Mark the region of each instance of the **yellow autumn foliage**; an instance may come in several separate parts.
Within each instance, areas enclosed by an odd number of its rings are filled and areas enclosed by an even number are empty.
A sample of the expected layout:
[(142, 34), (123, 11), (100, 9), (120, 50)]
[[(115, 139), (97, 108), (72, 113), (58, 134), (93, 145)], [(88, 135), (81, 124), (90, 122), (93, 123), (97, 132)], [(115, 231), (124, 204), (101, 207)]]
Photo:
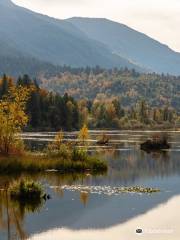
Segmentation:
[(0, 99), (0, 153), (2, 154), (6, 154), (13, 153), (17, 151), (21, 148), (22, 148), (23, 143), (17, 138), (23, 127), (27, 124), (28, 120), (28, 116), (25, 112), (26, 103), (30, 94), (30, 90), (26, 87), (19, 86), (19, 87), (12, 86), (6, 96), (5, 95), (1, 101)]
[(49, 144), (48, 147), (49, 150), (59, 150), (61, 147), (63, 143), (64, 135), (62, 131), (59, 131), (55, 136), (55, 137), (52, 143)]
[(81, 129), (78, 136), (79, 140), (84, 144), (87, 139), (88, 141), (89, 136), (89, 132), (87, 127), (84, 123), (84, 125)]

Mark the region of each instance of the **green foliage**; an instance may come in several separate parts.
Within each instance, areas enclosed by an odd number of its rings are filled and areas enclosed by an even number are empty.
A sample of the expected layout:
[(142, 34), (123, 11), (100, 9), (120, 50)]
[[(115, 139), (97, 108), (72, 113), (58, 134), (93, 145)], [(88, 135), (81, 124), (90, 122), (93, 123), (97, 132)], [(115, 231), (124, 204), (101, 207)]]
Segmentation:
[(106, 99), (104, 100), (94, 101), (91, 111), (91, 116), (90, 126), (94, 128), (109, 128), (128, 129), (153, 128), (151, 127), (164, 128), (170, 128), (178, 124), (177, 123), (178, 115), (174, 109), (168, 106), (164, 106), (163, 108), (151, 107), (149, 105), (145, 100), (142, 100), (130, 108), (120, 107), (117, 108), (117, 102), (119, 101), (119, 107), (121, 104), (120, 100), (112, 100)]
[[(51, 79), (47, 79), (43, 78), (41, 86), (54, 90), (53, 92), (49, 92), (39, 86), (37, 81), (32, 79), (27, 75), (18, 78), (17, 82), (17, 86), (21, 86), (29, 88), (33, 88), (30, 98), (27, 104), (27, 110), (29, 121), (25, 130), (36, 131), (59, 131), (60, 129), (69, 131), (78, 130), (82, 127), (79, 136), (84, 145), (88, 136), (88, 128), (111, 128), (119, 129), (166, 128), (179, 127), (179, 121), (180, 104), (179, 93), (179, 77), (151, 74), (140, 74), (127, 69), (117, 70), (117, 69), (106, 71), (100, 68), (90, 69), (89, 68), (72, 70), (67, 68), (67, 72), (62, 73)], [(3, 97), (2, 93), (6, 92), (12, 85), (12, 79), (4, 75), (0, 82), (0, 98)], [(77, 98), (87, 97), (93, 100), (84, 99), (76, 100), (66, 93), (65, 91)], [(65, 95), (61, 96), (55, 92), (58, 91)]]
[(9, 89), (12, 85), (12, 79), (8, 77), (4, 74), (0, 83), (0, 97), (1, 99), (3, 95), (7, 94)]
[(31, 172), (29, 173), (51, 170), (57, 170), (63, 172), (83, 172), (87, 170), (96, 171), (104, 171), (108, 168), (105, 162), (96, 158), (89, 156), (85, 148), (81, 149), (76, 148), (70, 143), (63, 143), (63, 135), (60, 131), (55, 137), (54, 141), (50, 144), (44, 154), (37, 155), (31, 154), (24, 154), (23, 156), (19, 156), (19, 158), (13, 157), (0, 157), (0, 173), (8, 173)]
[[(17, 78), (17, 87), (34, 88), (31, 92), (29, 100), (27, 104), (27, 112), (29, 119), (28, 125), (26, 129), (42, 130), (54, 130), (56, 131), (60, 129), (67, 130), (75, 130), (79, 129), (79, 125), (80, 121), (79, 116), (80, 115), (77, 102), (73, 98), (66, 94), (62, 97), (58, 94), (54, 94), (43, 89), (39, 88), (38, 84), (36, 80), (32, 80), (28, 75), (23, 75), (25, 76)], [(4, 75), (2, 79), (0, 79), (0, 99), (8, 92), (13, 83), (12, 79)]]
[(8, 190), (10, 195), (12, 199), (19, 200), (34, 200), (32, 199), (40, 200), (43, 196), (44, 192), (42, 187), (40, 184), (33, 181), (27, 180), (21, 179), (23, 180), (18, 181), (14, 181), (10, 186)]
[(77, 104), (75, 100), (71, 97), (66, 94), (62, 97), (58, 94), (52, 93), (40, 88), (39, 87), (36, 81), (32, 81), (29, 78), (27, 82), (27, 77), (26, 75), (17, 83), (27, 86), (31, 84), (34, 86), (34, 90), (31, 95), (31, 97), (28, 103), (27, 110), (30, 119), (29, 124), (29, 128), (37, 129), (42, 130), (54, 130), (56, 131), (60, 129), (69, 130), (77, 130), (79, 127), (79, 113)]
[(64, 135), (62, 131), (61, 131), (57, 133), (52, 143), (49, 144), (46, 151), (48, 156), (51, 157), (59, 158), (63, 160), (71, 160), (72, 153), (72, 149), (70, 144), (67, 144), (63, 143), (63, 141)]
[(48, 156), (55, 158), (53, 157), (57, 158), (57, 157), (63, 160), (70, 160), (71, 158), (71, 150), (67, 144), (62, 144), (58, 147), (60, 148), (54, 148), (54, 149), (50, 147), (49, 146), (47, 152)]
[[(72, 143), (63, 143), (63, 133), (61, 132), (59, 132), (55, 137), (53, 142), (48, 145), (47, 151), (47, 155), (52, 158), (58, 158), (62, 160), (67, 162), (68, 161), (73, 163), (74, 162), (79, 163), (77, 162), (85, 163), (91, 160), (91, 158), (88, 154), (86, 147), (80, 147), (82, 148), (73, 145)], [(88, 132), (88, 130), (86, 126), (84, 126), (80, 132), (80, 140), (83, 140), (84, 141), (87, 136)]]
[(107, 163), (102, 160), (99, 159), (99, 157), (95, 157), (87, 156), (87, 160), (85, 161), (74, 161), (71, 159), (67, 160), (57, 157), (44, 156), (26, 155), (27, 156), (15, 158), (17, 157), (6, 157), (0, 158), (0, 173), (7, 173), (5, 174), (12, 173), (18, 173), (25, 172), (34, 173), (49, 170), (54, 170), (54, 169), (64, 173), (75, 172), (84, 172), (88, 170), (92, 172), (100, 171), (98, 172), (106, 171), (107, 169)]
[(77, 163), (77, 161), (84, 162), (82, 161), (87, 161), (88, 157), (86, 149), (82, 148), (80, 148), (74, 147), (72, 154), (72, 161), (76, 161)]

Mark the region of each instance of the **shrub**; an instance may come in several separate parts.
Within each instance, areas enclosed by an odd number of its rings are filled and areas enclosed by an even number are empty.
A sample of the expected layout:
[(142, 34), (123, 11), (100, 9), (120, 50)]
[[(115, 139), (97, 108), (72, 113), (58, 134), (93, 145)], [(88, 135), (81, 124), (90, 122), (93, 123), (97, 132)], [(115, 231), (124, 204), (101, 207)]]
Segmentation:
[(87, 155), (87, 150), (86, 150), (83, 148), (76, 148), (76, 146), (73, 150), (72, 155), (72, 161), (78, 161), (82, 162), (87, 160), (88, 156)]
[(94, 172), (100, 172), (98, 171), (106, 172), (108, 168), (107, 165), (107, 163), (105, 161), (99, 160), (99, 158), (95, 156), (93, 157), (88, 157), (87, 164), (89, 168), (90, 169)]
[(54, 148), (50, 149), (48, 148), (47, 152), (48, 156), (53, 157), (57, 157), (61, 159), (68, 160), (66, 159), (71, 159), (71, 150), (68, 145), (64, 144), (61, 144), (58, 149), (52, 149)]
[(79, 133), (78, 137), (81, 143), (82, 142), (84, 145), (87, 140), (89, 136), (89, 135), (88, 129), (85, 123), (84, 125), (81, 129)]
[(53, 157), (57, 157), (61, 159), (68, 160), (66, 159), (71, 159), (72, 150), (70, 145), (63, 143), (63, 139), (64, 137), (63, 132), (58, 132), (55, 137), (52, 143), (49, 144), (47, 149), (46, 151), (48, 156)]
[(53, 142), (48, 145), (48, 148), (50, 151), (55, 150), (59, 150), (62, 144), (63, 144), (63, 140), (64, 136), (63, 131), (62, 133), (61, 131), (57, 133), (55, 137)]
[(44, 192), (42, 186), (38, 183), (35, 182), (31, 180), (25, 180), (23, 179), (19, 181), (14, 181), (9, 188), (10, 197), (13, 199), (18, 200), (31, 200), (35, 199), (36, 200), (40, 200), (43, 196)]

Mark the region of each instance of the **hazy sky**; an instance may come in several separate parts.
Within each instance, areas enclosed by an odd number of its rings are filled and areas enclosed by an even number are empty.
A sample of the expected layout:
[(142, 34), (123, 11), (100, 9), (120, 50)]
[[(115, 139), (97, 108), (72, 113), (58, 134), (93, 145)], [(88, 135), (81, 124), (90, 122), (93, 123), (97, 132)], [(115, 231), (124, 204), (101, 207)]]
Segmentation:
[(127, 25), (135, 29), (145, 33), (154, 38), (168, 45), (175, 50), (180, 52), (180, 0), (13, 0), (13, 2), (33, 10), (37, 12), (43, 13), (54, 17), (62, 19), (75, 16), (94, 17), (102, 17), (111, 19)]

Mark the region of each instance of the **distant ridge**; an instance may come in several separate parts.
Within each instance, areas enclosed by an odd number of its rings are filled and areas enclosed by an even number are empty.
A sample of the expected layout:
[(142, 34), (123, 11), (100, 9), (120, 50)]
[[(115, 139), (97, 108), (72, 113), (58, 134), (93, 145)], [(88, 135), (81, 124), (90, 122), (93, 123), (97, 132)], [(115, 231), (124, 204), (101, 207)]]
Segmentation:
[(167, 73), (171, 74), (180, 75), (180, 53), (175, 52), (167, 46), (151, 38), (144, 34), (134, 30), (130, 28), (125, 25), (105, 19), (97, 18), (82, 18), (74, 17), (76, 18), (67, 19), (67, 21), (72, 23), (82, 31), (90, 38), (98, 41), (106, 45), (112, 52), (121, 56), (127, 59), (133, 63), (151, 71), (159, 73)]
[[(73, 67), (84, 67), (88, 66), (93, 67), (97, 65), (104, 68), (111, 68), (115, 67), (119, 68), (126, 67), (141, 72), (148, 72), (167, 73), (176, 75), (180, 75), (180, 54), (173, 51), (166, 46), (141, 33), (138, 32), (124, 25), (111, 21), (107, 19), (75, 18), (64, 20), (60, 20), (43, 15), (18, 6), (13, 3), (9, 0), (0, 0), (0, 74), (8, 69), (8, 73), (17, 75), (20, 72), (28, 72), (36, 75), (39, 71), (43, 72), (45, 66), (49, 65), (51, 69), (61, 66), (66, 65)], [(31, 67), (27, 68), (29, 62)], [(16, 63), (18, 63), (15, 70)]]
[[(66, 21), (54, 19), (44, 15), (36, 13), (21, 7), (17, 6), (8, 0), (0, 0), (0, 43), (5, 42), (11, 47), (11, 51), (7, 50), (9, 58), (15, 56), (9, 56), (10, 52), (18, 52), (25, 58), (33, 58), (39, 61), (48, 62), (55, 65), (69, 65), (73, 67), (92, 66), (99, 65), (106, 68), (117, 67), (123, 67), (134, 68), (138, 70), (142, 70), (141, 68), (131, 63), (126, 59), (122, 58), (122, 57), (112, 53), (105, 45), (95, 40), (88, 38), (87, 35), (72, 24)], [(1, 52), (0, 57), (1, 59)]]

